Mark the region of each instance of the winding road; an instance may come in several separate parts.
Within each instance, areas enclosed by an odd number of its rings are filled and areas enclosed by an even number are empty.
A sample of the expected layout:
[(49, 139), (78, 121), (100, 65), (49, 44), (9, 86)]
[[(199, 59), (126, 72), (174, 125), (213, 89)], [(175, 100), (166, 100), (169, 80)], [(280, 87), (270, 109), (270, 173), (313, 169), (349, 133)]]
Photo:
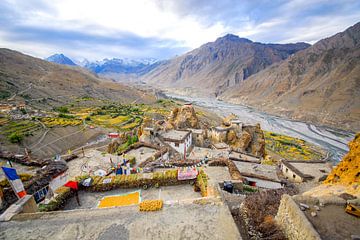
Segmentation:
[(342, 156), (346, 154), (348, 150), (348, 142), (352, 140), (354, 136), (354, 133), (344, 131), (321, 126), (319, 126), (299, 121), (295, 121), (267, 114), (245, 106), (232, 104), (216, 100), (216, 99), (189, 97), (166, 93), (166, 97), (192, 102), (194, 104), (210, 110), (224, 117), (232, 113), (238, 116), (238, 118), (246, 124), (260, 123), (262, 128), (262, 129), (302, 139), (319, 146), (329, 152), (329, 159), (335, 163), (341, 160)]

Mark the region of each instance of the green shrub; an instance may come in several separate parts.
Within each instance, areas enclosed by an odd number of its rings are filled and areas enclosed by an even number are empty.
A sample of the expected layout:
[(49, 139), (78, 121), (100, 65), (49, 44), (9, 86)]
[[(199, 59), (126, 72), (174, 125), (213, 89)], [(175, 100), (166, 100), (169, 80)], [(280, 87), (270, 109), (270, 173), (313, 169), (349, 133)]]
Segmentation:
[(69, 111), (67, 107), (66, 106), (63, 106), (55, 108), (55, 111), (57, 111), (61, 113), (69, 113)]
[(23, 139), (23, 135), (17, 132), (13, 132), (15, 133), (10, 134), (8, 138), (11, 143), (20, 143)]
[(10, 92), (1, 90), (0, 93), (0, 99), (5, 99), (10, 97), (11, 96)]
[(62, 118), (73, 119), (75, 118), (75, 116), (62, 113), (59, 113), (58, 117)]

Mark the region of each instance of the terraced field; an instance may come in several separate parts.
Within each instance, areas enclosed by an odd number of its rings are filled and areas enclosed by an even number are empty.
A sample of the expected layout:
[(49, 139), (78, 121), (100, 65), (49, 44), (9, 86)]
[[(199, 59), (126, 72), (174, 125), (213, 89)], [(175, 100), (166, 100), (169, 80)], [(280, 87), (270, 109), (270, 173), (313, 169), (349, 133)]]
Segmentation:
[(24, 136), (28, 136), (32, 134), (36, 131), (42, 128), (42, 127), (38, 122), (30, 120), (11, 120), (11, 121), (6, 118), (1, 118), (0, 121), (0, 130), (1, 134), (7, 137), (14, 133)]
[(52, 127), (59, 126), (63, 127), (70, 126), (74, 126), (79, 125), (83, 122), (82, 121), (81, 119), (68, 118), (52, 117), (48, 117), (46, 118), (42, 118), (41, 121), (48, 127)]
[(283, 158), (290, 160), (320, 160), (324, 154), (320, 152), (320, 149), (300, 139), (287, 136), (278, 134), (272, 132), (264, 131), (266, 144), (266, 150), (274, 152)]

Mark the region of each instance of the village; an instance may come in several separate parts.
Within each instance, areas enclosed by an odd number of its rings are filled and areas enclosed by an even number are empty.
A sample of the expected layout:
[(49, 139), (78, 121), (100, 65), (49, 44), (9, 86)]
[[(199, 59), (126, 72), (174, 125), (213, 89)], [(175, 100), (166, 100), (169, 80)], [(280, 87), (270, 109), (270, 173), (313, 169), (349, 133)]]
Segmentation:
[[(304, 195), (308, 191), (321, 185), (331, 173), (333, 168), (326, 158), (302, 160), (281, 158), (267, 154), (265, 135), (259, 124), (245, 124), (234, 115), (228, 116), (218, 125), (212, 126), (199, 120), (194, 106), (190, 103), (185, 103), (173, 109), (166, 118), (161, 119), (145, 117), (138, 126), (126, 132), (120, 131), (107, 132), (105, 141), (106, 145), (82, 147), (72, 152), (63, 152), (58, 154), (55, 159), (37, 159), (31, 157), (31, 152), (20, 156), (2, 152), (0, 157), (8, 162), (2, 166), (8, 168), (14, 166), (24, 184), (20, 198), (13, 190), (12, 185), (5, 180), (1, 182), (0, 194), (2, 238), (14, 236), (26, 237), (25, 233), (19, 233), (19, 229), (23, 227), (31, 231), (36, 227), (43, 238), (50, 237), (43, 234), (49, 229), (59, 235), (62, 230), (74, 237), (79, 236), (85, 239), (91, 239), (94, 235), (106, 240), (106, 234), (114, 233), (125, 234), (123, 239), (152, 239), (156, 237), (162, 239), (261, 239), (271, 236), (280, 239), (330, 239), (358, 239), (350, 237), (360, 235), (357, 218), (350, 214), (343, 212), (340, 217), (341, 225), (348, 227), (332, 229), (333, 220), (326, 217), (326, 209), (340, 209), (345, 203), (355, 207), (360, 197), (357, 190), (353, 195), (348, 194), (341, 197), (316, 198)], [(61, 219), (67, 217), (71, 219), (72, 228), (65, 231)], [(87, 217), (88, 225), (76, 223)], [(26, 172), (36, 172), (35, 177), (30, 178)], [(170, 227), (164, 228), (163, 223), (167, 223)], [(113, 223), (122, 230), (114, 229)], [(95, 216), (92, 221), (86, 216)], [(148, 221), (144, 227), (144, 216)], [(47, 215), (55, 211), (57, 215)], [(97, 226), (96, 219), (102, 221)], [(82, 231), (76, 230), (81, 225)]]

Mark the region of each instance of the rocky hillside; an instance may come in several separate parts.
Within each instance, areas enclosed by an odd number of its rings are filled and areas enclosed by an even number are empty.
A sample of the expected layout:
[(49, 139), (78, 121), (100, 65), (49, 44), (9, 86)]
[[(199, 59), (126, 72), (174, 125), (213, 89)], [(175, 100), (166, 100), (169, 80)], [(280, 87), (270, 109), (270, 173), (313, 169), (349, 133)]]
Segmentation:
[(349, 150), (348, 154), (344, 156), (342, 160), (330, 174), (324, 182), (326, 184), (341, 184), (345, 185), (350, 186), (358, 184), (359, 188), (360, 180), (360, 132), (355, 136), (354, 140), (349, 143)]
[(56, 64), (22, 54), (18, 52), (7, 49), (0, 49), (0, 100), (9, 100), (20, 99), (25, 100), (30, 104), (35, 104), (47, 107), (70, 101), (77, 97), (91, 97), (105, 99), (109, 99), (122, 102), (131, 102), (137, 99), (145, 101), (153, 100), (152, 97), (145, 93), (129, 87), (116, 83), (103, 81), (88, 71), (79, 67), (75, 67)]
[(360, 130), (360, 23), (357, 24), (329, 38), (323, 39), (307, 49), (298, 52), (281, 62), (277, 63), (250, 77), (245, 81), (223, 93), (221, 97), (224, 100), (253, 106), (272, 113), (278, 114), (295, 119), (299, 119), (356, 131)]
[(307, 48), (309, 45), (305, 43), (289, 44), (268, 44), (258, 43), (233, 35), (229, 34), (216, 40), (217, 41), (205, 44), (199, 48), (173, 59), (163, 62), (141, 78), (145, 82), (163, 87), (170, 87), (194, 89), (197, 93), (202, 92), (212, 96), (217, 95), (229, 88), (239, 84), (254, 74), (274, 63), (285, 59), (290, 55), (300, 50)]

